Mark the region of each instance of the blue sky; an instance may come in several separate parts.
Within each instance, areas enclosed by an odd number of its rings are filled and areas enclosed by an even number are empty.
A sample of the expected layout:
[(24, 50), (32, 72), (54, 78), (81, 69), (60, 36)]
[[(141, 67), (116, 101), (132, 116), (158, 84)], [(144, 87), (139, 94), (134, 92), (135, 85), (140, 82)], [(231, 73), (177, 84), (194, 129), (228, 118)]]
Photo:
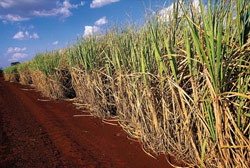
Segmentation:
[(72, 45), (76, 41), (77, 37), (87, 36), (94, 33), (102, 33), (108, 28), (112, 27), (116, 22), (119, 26), (128, 21), (139, 22), (137, 21), (142, 21), (145, 13), (145, 7), (149, 9), (150, 3), (153, 10), (161, 9), (165, 1), (166, 0), (0, 0), (0, 67), (4, 67), (9, 66), (12, 61), (26, 61), (34, 57), (39, 52), (50, 51)]

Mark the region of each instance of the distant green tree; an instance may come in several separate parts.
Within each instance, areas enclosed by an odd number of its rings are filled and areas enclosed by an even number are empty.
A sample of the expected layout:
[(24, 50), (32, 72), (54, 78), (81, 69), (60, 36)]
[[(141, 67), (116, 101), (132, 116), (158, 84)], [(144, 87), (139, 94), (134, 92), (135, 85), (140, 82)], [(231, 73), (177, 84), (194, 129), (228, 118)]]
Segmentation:
[(21, 63), (19, 62), (12, 62), (11, 65), (12, 66), (19, 64)]
[(4, 76), (3, 75), (3, 67), (0, 67), (0, 77)]

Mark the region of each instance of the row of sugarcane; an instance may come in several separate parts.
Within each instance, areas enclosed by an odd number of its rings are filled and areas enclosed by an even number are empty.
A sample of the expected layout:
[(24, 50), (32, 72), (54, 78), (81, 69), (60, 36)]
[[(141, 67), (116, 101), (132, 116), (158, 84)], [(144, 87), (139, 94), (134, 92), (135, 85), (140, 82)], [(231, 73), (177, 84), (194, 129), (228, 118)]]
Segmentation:
[(116, 118), (121, 126), (131, 137), (140, 141), (145, 152), (153, 157), (160, 153), (173, 155), (188, 166), (213, 167), (250, 167), (250, 48), (249, 36), (250, 28), (250, 5), (249, 0), (223, 1), (209, 0), (206, 5), (200, 0), (198, 6), (190, 1), (174, 1), (167, 14), (158, 13), (149, 15), (142, 26), (132, 25), (125, 27), (109, 29), (104, 35), (92, 36), (79, 40), (71, 47), (56, 51), (39, 54), (31, 61), (4, 69), (6, 80), (14, 80), (18, 78), (22, 83), (32, 83), (47, 96), (54, 98), (76, 97), (77, 104), (84, 104), (94, 115), (104, 118)]

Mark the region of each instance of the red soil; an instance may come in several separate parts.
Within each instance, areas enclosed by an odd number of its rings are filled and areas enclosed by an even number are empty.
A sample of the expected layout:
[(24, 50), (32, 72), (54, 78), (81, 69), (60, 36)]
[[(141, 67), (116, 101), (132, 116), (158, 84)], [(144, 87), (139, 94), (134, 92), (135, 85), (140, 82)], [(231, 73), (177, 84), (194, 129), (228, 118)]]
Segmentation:
[(72, 117), (76, 114), (81, 114), (81, 111), (77, 110), (71, 102), (61, 100), (59, 101), (40, 101), (37, 99), (45, 99), (37, 92), (30, 90), (23, 90), (31, 87), (22, 85), (15, 83), (5, 82), (0, 77), (0, 168), (6, 168), (25, 167), (29, 168), (34, 167), (34, 168), (45, 167), (51, 168), (56, 167), (72, 167), (95, 168), (171, 168), (163, 155), (156, 160), (150, 157), (144, 153), (139, 143), (127, 139), (126, 133), (119, 127), (105, 124), (99, 119), (92, 117)]

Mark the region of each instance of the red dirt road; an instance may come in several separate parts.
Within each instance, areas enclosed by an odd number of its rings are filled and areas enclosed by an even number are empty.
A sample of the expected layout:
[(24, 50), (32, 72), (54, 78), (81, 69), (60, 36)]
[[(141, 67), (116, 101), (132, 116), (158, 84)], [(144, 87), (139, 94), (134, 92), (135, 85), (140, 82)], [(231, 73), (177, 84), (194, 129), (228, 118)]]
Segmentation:
[(126, 135), (120, 127), (105, 124), (99, 119), (91, 117), (72, 117), (76, 114), (81, 114), (81, 111), (77, 110), (71, 102), (61, 100), (59, 101), (40, 101), (37, 99), (47, 99), (40, 96), (38, 92), (31, 90), (29, 86), (25, 86), (15, 83), (6, 82), (0, 77), (0, 168), (7, 168), (23, 167), (32, 168), (47, 167), (49, 168), (60, 167), (104, 168), (169, 168), (170, 166), (163, 156), (156, 160), (148, 156), (142, 150), (139, 143), (128, 140)]

